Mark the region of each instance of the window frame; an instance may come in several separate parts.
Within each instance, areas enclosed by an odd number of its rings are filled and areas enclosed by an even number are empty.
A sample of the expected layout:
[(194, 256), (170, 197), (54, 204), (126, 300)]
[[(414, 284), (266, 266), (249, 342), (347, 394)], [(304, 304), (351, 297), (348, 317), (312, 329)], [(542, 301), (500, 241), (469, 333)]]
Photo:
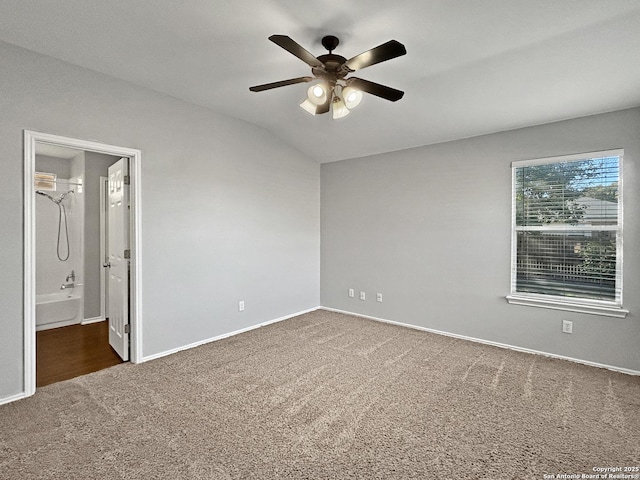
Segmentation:
[[(622, 318), (626, 317), (629, 312), (622, 307), (623, 297), (623, 168), (624, 149), (613, 149), (601, 151), (517, 161), (511, 163), (512, 174), (511, 207), (512, 211), (511, 232), (511, 269), (510, 292), (506, 299), (511, 304), (537, 307)], [(616, 249), (616, 290), (620, 292), (613, 301), (525, 292), (516, 291), (517, 267), (517, 243), (518, 227), (516, 217), (516, 172), (518, 168), (530, 166), (574, 162), (613, 156), (618, 157), (618, 217)], [(568, 231), (576, 230), (573, 225), (564, 227), (554, 225), (547, 230)]]

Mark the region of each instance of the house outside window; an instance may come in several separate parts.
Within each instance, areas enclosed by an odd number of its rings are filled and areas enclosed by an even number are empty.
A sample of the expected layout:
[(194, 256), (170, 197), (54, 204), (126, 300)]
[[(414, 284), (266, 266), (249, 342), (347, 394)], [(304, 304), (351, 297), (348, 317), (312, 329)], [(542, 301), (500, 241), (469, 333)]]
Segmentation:
[(623, 239), (622, 176), (623, 149), (577, 155), (513, 162), (511, 291), (507, 298), (510, 303), (621, 317), (629, 313), (622, 308), (622, 243)]

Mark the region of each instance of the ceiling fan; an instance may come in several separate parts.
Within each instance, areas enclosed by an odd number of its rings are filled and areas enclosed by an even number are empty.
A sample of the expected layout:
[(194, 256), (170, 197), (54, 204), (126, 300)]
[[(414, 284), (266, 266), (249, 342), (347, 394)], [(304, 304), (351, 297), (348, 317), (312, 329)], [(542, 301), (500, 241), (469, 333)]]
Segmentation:
[(404, 92), (393, 88), (356, 77), (346, 78), (350, 73), (406, 54), (405, 46), (394, 39), (349, 59), (333, 53), (340, 41), (337, 37), (329, 35), (322, 38), (322, 44), (330, 53), (316, 57), (286, 35), (272, 35), (268, 39), (311, 66), (313, 76), (306, 76), (250, 87), (250, 91), (257, 92), (295, 84), (316, 81), (307, 91), (307, 99), (300, 105), (304, 110), (313, 115), (327, 113), (332, 108), (334, 120), (345, 116), (360, 103), (364, 92), (395, 102), (403, 97)]

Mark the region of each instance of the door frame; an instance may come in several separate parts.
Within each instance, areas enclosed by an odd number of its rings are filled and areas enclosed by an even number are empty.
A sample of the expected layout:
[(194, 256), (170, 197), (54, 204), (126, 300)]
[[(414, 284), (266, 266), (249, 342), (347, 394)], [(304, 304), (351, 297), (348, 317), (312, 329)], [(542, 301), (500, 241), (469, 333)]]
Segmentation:
[(107, 268), (104, 266), (107, 261), (106, 255), (107, 241), (106, 237), (108, 233), (107, 226), (107, 203), (106, 198), (108, 177), (100, 176), (100, 273), (101, 271), (100, 280), (101, 293), (100, 297), (101, 313), (100, 315), (102, 319), (107, 319), (107, 303), (108, 299), (107, 286), (108, 283), (106, 278), (107, 274)]
[(36, 317), (35, 313), (36, 287), (35, 202), (35, 187), (34, 183), (36, 144), (44, 144), (67, 147), (88, 151), (129, 158), (130, 192), (130, 248), (131, 252), (129, 297), (130, 305), (130, 362), (135, 363), (142, 363), (142, 330), (141, 285), (141, 214), (140, 210), (141, 200), (141, 150), (27, 130), (24, 131), (24, 304), (24, 396), (32, 396), (36, 390)]

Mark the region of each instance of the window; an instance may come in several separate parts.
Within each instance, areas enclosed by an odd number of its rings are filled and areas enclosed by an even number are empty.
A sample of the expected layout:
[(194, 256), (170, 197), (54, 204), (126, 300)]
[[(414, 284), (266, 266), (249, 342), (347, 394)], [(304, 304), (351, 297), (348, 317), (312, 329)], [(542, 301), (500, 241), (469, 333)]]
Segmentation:
[(34, 177), (34, 183), (36, 190), (56, 191), (56, 187), (57, 175), (52, 173), (39, 172), (35, 172)]
[(506, 298), (511, 303), (622, 317), (628, 313), (622, 306), (622, 150), (513, 162), (511, 294)]

